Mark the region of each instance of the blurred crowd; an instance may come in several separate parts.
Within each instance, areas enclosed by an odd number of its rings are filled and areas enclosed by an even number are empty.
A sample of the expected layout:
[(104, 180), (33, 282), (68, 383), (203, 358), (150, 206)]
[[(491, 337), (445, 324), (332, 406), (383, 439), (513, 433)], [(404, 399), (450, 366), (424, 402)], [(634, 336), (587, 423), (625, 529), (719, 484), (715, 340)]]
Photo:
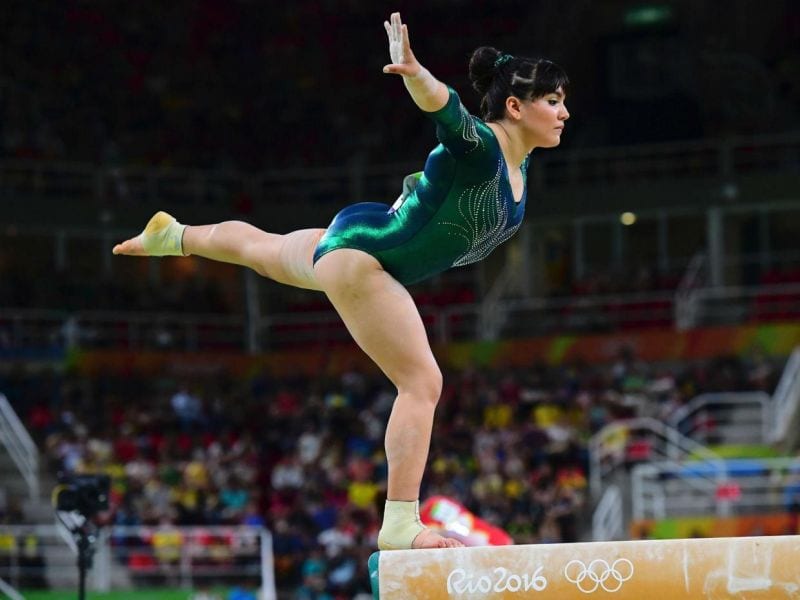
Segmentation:
[[(411, 105), (400, 82), (380, 74), (388, 58), (382, 24), (390, 9), (382, 5), (346, 0), (302, 0), (265, 7), (254, 1), (201, 0), (153, 7), (131, 2), (120, 6), (97, 2), (33, 3), (17, 0), (5, 3), (0, 22), (6, 34), (0, 42), (0, 156), (98, 162), (107, 165), (149, 165), (251, 170), (340, 163), (339, 157), (380, 162), (422, 157), (431, 145), (432, 133)], [(784, 131), (798, 124), (800, 92), (797, 85), (800, 60), (795, 41), (799, 19), (795, 2), (775, 2), (751, 15), (736, 10), (721, 15), (711, 2), (670, 9), (674, 21), (647, 31), (626, 25), (624, 10), (579, 3), (566, 10), (558, 3), (499, 2), (439, 0), (422, 3), (402, 0), (395, 5), (409, 21), (414, 47), (427, 68), (458, 89), (474, 111), (477, 103), (467, 84), (467, 59), (473, 48), (488, 44), (521, 54), (542, 54), (564, 64), (576, 83), (575, 112), (565, 144), (589, 145), (644, 142), (748, 131)], [(627, 68), (610, 57), (622, 51), (632, 60)], [(751, 90), (759, 88), (763, 103)], [(669, 112), (670, 119), (652, 117)]]
[[(71, 271), (49, 273), (47, 278), (32, 278), (26, 270), (31, 266), (21, 263), (5, 270), (0, 267), (0, 272), (4, 275), (0, 281), (0, 306), (15, 308), (28, 308), (67, 311), (129, 311), (231, 314), (235, 311), (226, 292), (225, 282), (200, 275), (190, 275), (179, 281), (172, 281), (167, 285), (160, 285), (153, 281), (148, 281), (146, 274), (134, 278), (128, 273), (115, 273), (110, 277), (82, 276)], [(231, 291), (239, 292), (238, 287)]]
[[(381, 442), (395, 392), (384, 378), (352, 369), (337, 377), (271, 376), (260, 372), (243, 381), (226, 376), (192, 378), (191, 384), (176, 377), (101, 376), (92, 380), (78, 375), (24, 376), (21, 372), (0, 377), (0, 388), (10, 397), (44, 451), (54, 472), (105, 472), (112, 476), (111, 510), (102, 516), (106, 524), (166, 527), (173, 525), (267, 525), (273, 533), (278, 586), (299, 598), (350, 598), (369, 593), (366, 560), (374, 549), (385, 494), (386, 464)], [(470, 368), (447, 371), (421, 499), (440, 494), (455, 499), (479, 517), (506, 530), (517, 543), (554, 543), (580, 540), (586, 529), (587, 439), (612, 420), (645, 413), (664, 416), (701, 392), (774, 388), (780, 369), (765, 359), (724, 358), (695, 364), (649, 366), (623, 351), (614, 365), (596, 366), (578, 363), (555, 367), (535, 363), (524, 369)]]
[[(107, 164), (189, 165), (194, 167), (257, 169), (336, 163), (329, 150), (337, 147), (337, 156), (369, 155), (376, 160), (405, 157), (417, 147), (425, 151), (432, 140), (430, 128), (422, 143), (402, 85), (380, 74), (388, 56), (382, 22), (389, 14), (381, 7), (358, 3), (311, 0), (276, 5), (265, 11), (258, 3), (203, 0), (150, 10), (135, 3), (113, 8), (98, 2), (72, 2), (44, 5), (16, 2), (6, 12), (4, 67), (10, 89), (3, 107), (3, 155), (24, 158), (82, 159)], [(433, 44), (447, 22), (460, 16), (450, 2), (429, 2), (413, 27), (420, 46), (436, 47), (427, 63), (443, 77), (452, 77), (457, 69), (459, 84), (466, 80), (465, 50), (456, 44)], [(471, 26), (458, 32), (476, 39), (481, 34), (507, 35), (515, 30), (514, 15), (521, 1), (479, 7), (481, 27)]]

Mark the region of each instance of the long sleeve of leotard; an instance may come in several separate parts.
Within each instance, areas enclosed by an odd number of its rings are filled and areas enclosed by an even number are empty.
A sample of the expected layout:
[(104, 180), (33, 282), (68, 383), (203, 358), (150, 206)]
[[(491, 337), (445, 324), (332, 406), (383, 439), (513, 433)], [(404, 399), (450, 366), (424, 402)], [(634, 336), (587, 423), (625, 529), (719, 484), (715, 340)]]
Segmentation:
[(478, 129), (482, 122), (468, 112), (460, 100), (459, 96), (452, 88), (448, 88), (450, 93), (447, 104), (439, 110), (427, 114), (437, 125), (437, 137), (441, 144), (454, 156), (464, 155), (475, 151), (484, 146), (485, 143), (479, 134)]

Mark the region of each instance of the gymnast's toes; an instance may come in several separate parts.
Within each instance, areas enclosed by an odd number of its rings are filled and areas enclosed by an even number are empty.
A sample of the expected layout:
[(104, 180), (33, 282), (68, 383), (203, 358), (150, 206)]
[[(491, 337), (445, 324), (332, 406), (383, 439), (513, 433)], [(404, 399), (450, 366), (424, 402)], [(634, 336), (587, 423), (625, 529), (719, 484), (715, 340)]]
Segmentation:
[(432, 530), (426, 528), (417, 535), (412, 544), (413, 549), (449, 548), (458, 547), (463, 547), (463, 544), (457, 540), (450, 538), (446, 538)]

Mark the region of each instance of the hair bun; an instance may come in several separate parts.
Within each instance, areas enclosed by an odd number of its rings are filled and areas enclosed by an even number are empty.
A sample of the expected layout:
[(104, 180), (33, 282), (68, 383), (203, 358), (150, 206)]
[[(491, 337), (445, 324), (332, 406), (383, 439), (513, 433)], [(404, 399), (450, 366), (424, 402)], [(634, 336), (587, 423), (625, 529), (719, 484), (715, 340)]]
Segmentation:
[(487, 46), (483, 46), (476, 49), (471, 56), (469, 66), (469, 79), (474, 89), (482, 96), (488, 92), (496, 72), (495, 63), (504, 53), (493, 47)]

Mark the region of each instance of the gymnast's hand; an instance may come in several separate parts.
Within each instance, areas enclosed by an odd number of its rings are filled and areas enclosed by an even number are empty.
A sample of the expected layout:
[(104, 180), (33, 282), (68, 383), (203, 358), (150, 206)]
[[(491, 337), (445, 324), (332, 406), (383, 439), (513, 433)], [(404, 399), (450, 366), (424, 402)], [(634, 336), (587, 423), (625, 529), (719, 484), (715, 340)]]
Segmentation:
[(384, 25), (389, 41), (389, 52), (392, 62), (383, 68), (383, 73), (398, 74), (407, 77), (414, 77), (420, 72), (421, 67), (411, 50), (410, 45), (407, 25), (403, 24), (399, 12), (391, 13), (390, 21), (384, 21)]

